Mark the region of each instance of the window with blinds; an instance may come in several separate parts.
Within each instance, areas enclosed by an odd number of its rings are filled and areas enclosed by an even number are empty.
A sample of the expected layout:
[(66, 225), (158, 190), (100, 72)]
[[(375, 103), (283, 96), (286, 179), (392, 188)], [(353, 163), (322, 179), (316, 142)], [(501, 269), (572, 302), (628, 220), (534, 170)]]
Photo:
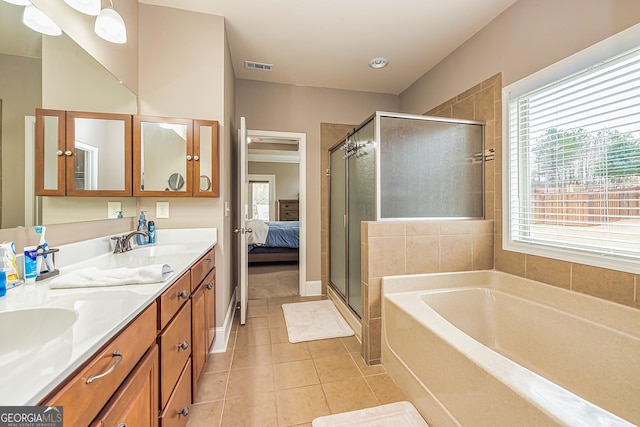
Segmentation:
[[(520, 245), (520, 251), (542, 255), (555, 251), (565, 254), (560, 259), (610, 267), (612, 262), (633, 265), (640, 259), (640, 47), (531, 90), (530, 81), (526, 91), (505, 90), (505, 98), (508, 108), (505, 162), (508, 186), (505, 193), (505, 246)], [(521, 248), (527, 246), (538, 250), (528, 251)], [(588, 262), (589, 257), (603, 262)], [(624, 270), (637, 271), (637, 266)]]

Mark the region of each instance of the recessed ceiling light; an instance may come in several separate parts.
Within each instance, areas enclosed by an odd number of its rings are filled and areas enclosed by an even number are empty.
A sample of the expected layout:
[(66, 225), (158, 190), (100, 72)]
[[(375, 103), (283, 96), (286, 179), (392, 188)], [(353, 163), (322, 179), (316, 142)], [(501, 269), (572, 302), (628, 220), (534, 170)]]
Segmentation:
[(389, 61), (389, 60), (383, 57), (378, 57), (371, 59), (368, 64), (370, 68), (378, 69), (382, 68), (388, 65)]

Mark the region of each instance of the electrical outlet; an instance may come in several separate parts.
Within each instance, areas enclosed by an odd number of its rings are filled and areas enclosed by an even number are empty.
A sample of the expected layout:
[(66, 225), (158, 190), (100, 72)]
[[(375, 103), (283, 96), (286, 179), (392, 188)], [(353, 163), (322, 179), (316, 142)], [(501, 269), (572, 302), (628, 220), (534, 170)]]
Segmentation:
[(169, 218), (169, 202), (156, 202), (156, 217), (157, 219), (164, 218)]
[(107, 218), (117, 218), (118, 216), (118, 212), (122, 212), (122, 203), (118, 201), (114, 201), (112, 202), (108, 202), (108, 207)]

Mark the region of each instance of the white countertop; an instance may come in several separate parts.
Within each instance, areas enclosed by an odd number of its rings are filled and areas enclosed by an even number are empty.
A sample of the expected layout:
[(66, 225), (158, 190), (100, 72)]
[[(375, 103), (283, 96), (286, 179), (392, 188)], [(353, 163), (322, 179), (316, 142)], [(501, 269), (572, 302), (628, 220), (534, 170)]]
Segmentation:
[[(49, 289), (48, 280), (31, 285), (24, 285), (8, 290), (5, 297), (0, 297), (0, 323), (4, 312), (44, 308), (64, 308), (73, 310), (78, 318), (68, 327), (48, 335), (42, 332), (48, 326), (55, 330), (55, 325), (45, 325), (47, 310), (43, 310), (43, 326), (37, 330), (19, 325), (0, 324), (0, 406), (35, 405), (148, 306), (198, 259), (217, 243), (217, 230), (213, 228), (156, 230), (157, 244), (143, 246), (125, 254), (113, 254), (109, 252), (112, 247), (110, 236), (74, 244), (59, 246), (56, 263), (62, 277), (68, 272), (87, 267), (110, 268), (143, 266), (153, 264), (168, 264), (174, 270), (166, 281), (158, 283), (95, 288), (69, 289)], [(165, 254), (174, 250), (179, 253), (169, 255)]]

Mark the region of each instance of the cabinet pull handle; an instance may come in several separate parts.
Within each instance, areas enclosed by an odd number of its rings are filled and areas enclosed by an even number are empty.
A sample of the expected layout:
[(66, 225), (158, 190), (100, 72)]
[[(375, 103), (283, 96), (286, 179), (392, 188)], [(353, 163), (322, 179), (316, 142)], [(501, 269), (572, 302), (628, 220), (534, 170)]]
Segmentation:
[(120, 423), (116, 426), (119, 427), (128, 427), (127, 423), (123, 422), (121, 423)]
[(105, 372), (101, 374), (97, 375), (93, 375), (89, 377), (86, 381), (86, 384), (89, 384), (95, 380), (99, 379), (109, 374), (114, 371), (117, 366), (119, 365), (123, 358), (123, 356), (117, 349), (112, 355), (112, 357), (117, 357), (117, 359), (111, 367)]
[(56, 153), (57, 156), (62, 156), (64, 154), (62, 150), (57, 150)]
[(179, 292), (177, 296), (178, 296), (178, 299), (183, 298), (183, 299), (187, 299), (189, 295), (189, 292), (186, 290), (182, 290), (184, 291)]
[(178, 344), (178, 348), (184, 350), (186, 350), (189, 346), (188, 340), (187, 342), (186, 340), (181, 343)]
[(210, 282), (206, 284), (206, 288), (209, 290), (211, 290), (212, 289), (214, 285), (213, 286), (213, 282)]
[(72, 151), (68, 150), (64, 152), (65, 155), (69, 157), (70, 156), (73, 154)]
[(207, 258), (202, 261), (206, 264), (210, 264), (212, 261), (212, 259), (211, 258)]
[(199, 156), (195, 155), (197, 156), (193, 156), (195, 157), (193, 158), (195, 161), (199, 161)]
[(192, 160), (192, 156), (191, 155), (187, 155), (186, 158), (187, 162), (188, 161)]
[(185, 406), (185, 407), (178, 411), (178, 414), (184, 416), (188, 416), (190, 410), (189, 406)]

